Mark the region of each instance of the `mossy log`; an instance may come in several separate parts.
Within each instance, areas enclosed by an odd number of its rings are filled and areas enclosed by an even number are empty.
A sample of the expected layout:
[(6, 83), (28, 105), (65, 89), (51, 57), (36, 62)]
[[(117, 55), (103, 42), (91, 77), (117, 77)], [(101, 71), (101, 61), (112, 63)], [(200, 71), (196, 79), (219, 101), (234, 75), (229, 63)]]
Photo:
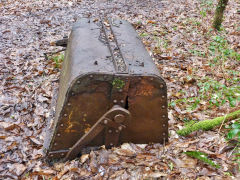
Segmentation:
[(180, 136), (185, 136), (195, 131), (200, 130), (209, 130), (217, 126), (222, 124), (224, 120), (225, 121), (228, 121), (233, 120), (239, 118), (240, 118), (240, 110), (237, 110), (237, 111), (230, 113), (224, 116), (215, 118), (210, 120), (205, 120), (195, 123), (190, 123), (184, 128), (178, 131), (177, 130), (177, 134), (182, 135)]
[(217, 7), (215, 11), (215, 15), (213, 23), (213, 28), (218, 29), (216, 30), (220, 30), (221, 24), (223, 20), (223, 17), (224, 11), (227, 5), (228, 1), (229, 0), (219, 0), (218, 3)]

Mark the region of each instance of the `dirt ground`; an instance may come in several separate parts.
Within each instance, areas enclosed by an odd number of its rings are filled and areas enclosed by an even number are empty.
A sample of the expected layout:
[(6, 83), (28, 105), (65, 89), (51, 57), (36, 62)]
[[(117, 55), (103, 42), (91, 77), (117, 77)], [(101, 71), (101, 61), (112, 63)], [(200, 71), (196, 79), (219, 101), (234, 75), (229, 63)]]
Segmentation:
[[(178, 98), (180, 90), (185, 90), (187, 95), (198, 95), (197, 77), (207, 76), (210, 72), (216, 81), (223, 81), (221, 71), (212, 72), (207, 63), (207, 58), (190, 53), (189, 50), (195, 47), (206, 52), (211, 39), (206, 35), (211, 26), (216, 1), (212, 1), (214, 6), (206, 10), (207, 16), (201, 15), (203, 5), (201, 0), (107, 0), (50, 0), (46, 1), (22, 0), (1, 0), (0, 5), (0, 143), (0, 179), (158, 179), (235, 179), (240, 178), (237, 164), (232, 161), (232, 150), (225, 139), (225, 131), (218, 128), (210, 131), (198, 131), (186, 137), (177, 136), (176, 131), (184, 126), (184, 118), (201, 120), (218, 116), (230, 112), (234, 109), (226, 105), (216, 108), (208, 108), (204, 103), (197, 109), (188, 112), (184, 106), (169, 106), (169, 143), (165, 145), (158, 144), (140, 145), (126, 143), (119, 147), (107, 150), (103, 148), (84, 155), (72, 161), (64, 163), (56, 163), (51, 166), (44, 161), (42, 147), (45, 136), (44, 130), (50, 112), (51, 100), (59, 84), (59, 69), (55, 68), (53, 61), (45, 56), (58, 51), (63, 47), (52, 46), (52, 42), (69, 35), (72, 25), (79, 19), (83, 17), (99, 18), (99, 15), (125, 19), (133, 24), (150, 54), (158, 67), (168, 86), (168, 99), (169, 103)], [(240, 15), (237, 11), (240, 5), (236, 0), (230, 0), (225, 13), (225, 19), (223, 25), (228, 42), (232, 48), (239, 52), (240, 44)], [(207, 153), (212, 160), (219, 164), (221, 168), (217, 169), (187, 155), (182, 152), (195, 150)], [(240, 71), (239, 62), (226, 62), (237, 71)], [(217, 34), (213, 30), (211, 34)]]

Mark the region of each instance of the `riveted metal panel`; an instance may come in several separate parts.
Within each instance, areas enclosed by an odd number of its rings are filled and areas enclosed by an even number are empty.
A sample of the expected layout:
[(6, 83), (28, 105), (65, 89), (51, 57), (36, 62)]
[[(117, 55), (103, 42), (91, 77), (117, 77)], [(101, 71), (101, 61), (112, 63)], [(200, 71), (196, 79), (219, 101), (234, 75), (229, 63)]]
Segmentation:
[[(112, 137), (119, 137), (119, 143), (127, 142), (140, 143), (151, 143), (149, 142), (163, 143), (167, 141), (168, 128), (167, 105), (167, 87), (158, 70), (151, 59), (132, 26), (127, 21), (115, 20), (94, 22), (90, 19), (82, 19), (74, 26), (70, 36), (61, 74), (59, 91), (53, 125), (48, 126), (46, 140), (44, 145), (48, 159), (54, 159), (63, 158), (81, 137), (83, 137), (103, 115), (115, 105), (118, 105), (128, 110), (131, 115), (131, 119), (124, 130)], [(101, 146), (106, 142), (104, 130), (92, 140), (87, 146)], [(107, 144), (111, 144), (111, 139), (108, 135)]]

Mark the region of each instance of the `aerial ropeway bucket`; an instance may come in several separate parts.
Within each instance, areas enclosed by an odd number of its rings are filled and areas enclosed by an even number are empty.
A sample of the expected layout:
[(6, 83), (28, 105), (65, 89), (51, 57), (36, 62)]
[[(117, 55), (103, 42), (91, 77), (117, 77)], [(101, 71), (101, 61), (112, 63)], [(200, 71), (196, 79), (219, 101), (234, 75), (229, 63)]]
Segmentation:
[(120, 20), (102, 20), (97, 22), (86, 18), (79, 21), (75, 24), (69, 37), (66, 51), (61, 73), (59, 90), (53, 120), (49, 122), (44, 146), (48, 160), (59, 159), (70, 160), (75, 158), (85, 147), (93, 147), (105, 145), (107, 149), (125, 142), (130, 142), (139, 144), (154, 143), (165, 143), (168, 139), (167, 89), (166, 84), (161, 76), (159, 71), (152, 60), (131, 24), (126, 21)]

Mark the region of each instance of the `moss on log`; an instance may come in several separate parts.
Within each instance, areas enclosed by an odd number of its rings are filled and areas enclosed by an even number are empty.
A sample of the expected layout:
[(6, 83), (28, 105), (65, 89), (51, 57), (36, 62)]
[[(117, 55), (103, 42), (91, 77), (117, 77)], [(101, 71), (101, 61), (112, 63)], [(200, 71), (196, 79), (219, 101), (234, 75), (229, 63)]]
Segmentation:
[(209, 130), (217, 126), (222, 124), (224, 120), (225, 121), (228, 121), (233, 120), (239, 118), (240, 118), (240, 110), (237, 110), (237, 111), (230, 113), (224, 116), (215, 118), (210, 120), (204, 120), (193, 124), (191, 123), (181, 130), (177, 131), (177, 135), (178, 134), (182, 136), (185, 136), (195, 131), (200, 130)]

